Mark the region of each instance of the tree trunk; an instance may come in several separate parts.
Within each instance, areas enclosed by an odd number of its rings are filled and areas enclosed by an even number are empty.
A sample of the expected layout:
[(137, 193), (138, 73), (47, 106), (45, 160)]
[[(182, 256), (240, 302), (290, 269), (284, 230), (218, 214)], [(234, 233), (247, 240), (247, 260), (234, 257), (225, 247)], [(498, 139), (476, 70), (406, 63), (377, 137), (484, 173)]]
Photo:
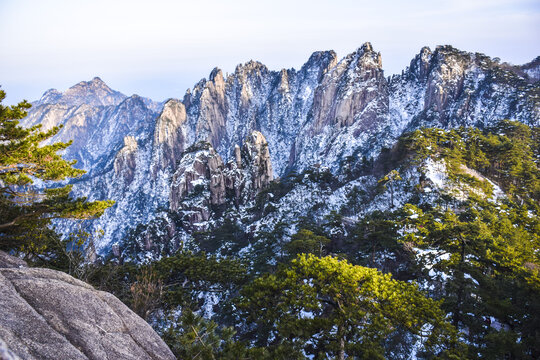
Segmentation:
[(460, 262), (458, 271), (457, 276), (459, 277), (458, 282), (459, 280), (458, 286), (456, 304), (456, 308), (453, 315), (452, 323), (457, 329), (461, 320), (461, 308), (463, 300), (464, 292), (464, 273), (463, 271), (465, 259), (465, 241), (461, 238), (461, 247)]
[(394, 194), (393, 181), (390, 181), (391, 198), (391, 207), (393, 210), (394, 206)]
[(343, 332), (343, 328), (342, 326), (338, 326), (338, 335), (340, 346), (337, 358), (339, 360), (344, 360), (345, 358), (345, 337)]

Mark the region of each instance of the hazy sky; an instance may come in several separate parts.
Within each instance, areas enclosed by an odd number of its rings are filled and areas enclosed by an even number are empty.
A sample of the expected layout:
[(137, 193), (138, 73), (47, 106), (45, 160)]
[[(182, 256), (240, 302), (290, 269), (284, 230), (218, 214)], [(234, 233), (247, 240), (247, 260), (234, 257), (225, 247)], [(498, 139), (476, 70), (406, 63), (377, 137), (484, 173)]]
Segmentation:
[(38, 99), (46, 89), (55, 88), (63, 91), (77, 82), (99, 76), (111, 87), (128, 95), (135, 93), (158, 100), (183, 96), (185, 90), (204, 77), (216, 66), (231, 73), (237, 64), (253, 59), (261, 61), (273, 70), (293, 67), (298, 68), (317, 50), (335, 50), (340, 58), (353, 51), (368, 40), (381, 54), (386, 75), (400, 72), (423, 46), (450, 44), (462, 50), (482, 52), (514, 64), (526, 63), (540, 54), (540, 0), (421, 0), (417, 1), (303, 0), (202, 0), (180, 1), (154, 0), (0, 0), (0, 85), (8, 94), (6, 103)]

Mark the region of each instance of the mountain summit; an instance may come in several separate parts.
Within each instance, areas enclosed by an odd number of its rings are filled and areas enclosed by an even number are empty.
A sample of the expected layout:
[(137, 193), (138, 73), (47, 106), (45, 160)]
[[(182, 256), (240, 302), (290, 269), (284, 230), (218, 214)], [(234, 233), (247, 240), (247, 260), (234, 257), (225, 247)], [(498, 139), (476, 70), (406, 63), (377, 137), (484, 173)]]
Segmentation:
[(126, 95), (111, 89), (100, 77), (95, 77), (90, 81), (82, 81), (62, 93), (55, 89), (51, 89), (45, 92), (37, 104), (48, 104), (52, 103), (63, 104), (71, 106), (76, 106), (84, 104), (94, 106), (100, 106), (117, 105), (125, 99)]

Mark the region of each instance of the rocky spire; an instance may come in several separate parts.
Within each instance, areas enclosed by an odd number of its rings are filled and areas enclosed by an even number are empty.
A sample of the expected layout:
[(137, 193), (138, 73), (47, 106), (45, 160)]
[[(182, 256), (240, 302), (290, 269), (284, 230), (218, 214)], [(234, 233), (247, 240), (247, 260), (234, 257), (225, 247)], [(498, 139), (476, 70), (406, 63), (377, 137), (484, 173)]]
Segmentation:
[(423, 47), (420, 52), (412, 59), (410, 64), (409, 71), (411, 75), (415, 76), (415, 78), (421, 81), (426, 81), (428, 76), (431, 58), (432, 58), (432, 53), (429, 47)]
[[(188, 149), (179, 164), (177, 169), (172, 178), (172, 182), (170, 194), (170, 209), (173, 211), (189, 211), (187, 220), (192, 224), (208, 220), (210, 215), (209, 207), (212, 205), (219, 205), (225, 203), (225, 191), (224, 168), (223, 163), (221, 158), (209, 143), (201, 142)], [(197, 201), (188, 203), (184, 202), (185, 197), (189, 194), (196, 192), (201, 195), (204, 191), (208, 192), (208, 198), (205, 196)]]
[(186, 138), (185, 129), (182, 128), (187, 118), (185, 106), (182, 102), (174, 99), (170, 99), (165, 104), (161, 113), (157, 119), (154, 131), (154, 147), (153, 162), (154, 168), (153, 175), (160, 169), (164, 169), (170, 166), (174, 166), (179, 159), (186, 146)]
[(300, 72), (304, 73), (308, 73), (313, 71), (317, 71), (317, 75), (315, 79), (318, 83), (321, 81), (323, 76), (331, 69), (337, 65), (337, 54), (333, 51), (318, 51), (313, 53), (305, 64), (301, 68)]
[(225, 84), (222, 71), (216, 68), (210, 73), (210, 79), (202, 84), (198, 90), (199, 100), (197, 105), (200, 111), (197, 115), (197, 121), (195, 130), (199, 137), (205, 136), (207, 141), (211, 143), (214, 147), (218, 147), (226, 131), (226, 125), (227, 105), (225, 97)]
[(441, 123), (445, 124), (447, 120), (446, 109), (450, 102), (460, 97), (463, 91), (465, 78), (468, 71), (475, 66), (471, 54), (457, 50), (451, 46), (447, 45), (445, 46), (437, 46), (435, 52), (431, 54), (429, 72), (427, 76), (427, 86), (425, 96), (424, 111), (433, 113)]
[(137, 164), (136, 161), (136, 153), (138, 148), (138, 144), (136, 139), (132, 136), (125, 136), (124, 139), (124, 146), (117, 154), (114, 161), (114, 171), (117, 176), (121, 175), (127, 185), (133, 180)]
[(313, 107), (314, 120), (313, 133), (318, 133), (326, 126), (330, 125), (338, 128), (349, 126), (354, 123), (359, 114), (363, 114), (363, 118), (367, 120), (366, 124), (374, 122), (377, 113), (372, 111), (365, 111), (368, 105), (375, 110), (371, 103), (379, 98), (381, 103), (377, 108), (384, 105), (387, 96), (386, 81), (383, 74), (381, 57), (380, 53), (374, 51), (371, 43), (365, 43), (355, 52), (347, 56), (324, 77), (314, 96)]
[(268, 185), (273, 178), (273, 175), (268, 144), (262, 133), (258, 131), (254, 131), (246, 140), (243, 149), (243, 166), (251, 171), (252, 190), (255, 194), (261, 189)]

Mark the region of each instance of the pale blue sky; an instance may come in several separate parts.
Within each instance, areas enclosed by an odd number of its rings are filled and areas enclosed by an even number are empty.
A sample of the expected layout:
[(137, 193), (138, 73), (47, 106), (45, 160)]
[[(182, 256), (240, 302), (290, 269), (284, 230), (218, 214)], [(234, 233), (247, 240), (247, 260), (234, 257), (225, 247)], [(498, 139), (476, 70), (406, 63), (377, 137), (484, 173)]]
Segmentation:
[(202, 0), (182, 1), (160, 0), (0, 0), (0, 85), (8, 94), (7, 103), (14, 103), (24, 98), (35, 101), (49, 87), (64, 90), (77, 82), (99, 76), (113, 88), (129, 95), (136, 93), (159, 101), (171, 97), (182, 97), (186, 89), (203, 77), (207, 77), (214, 66), (231, 73), (237, 64), (251, 59), (261, 61), (274, 70), (293, 67), (298, 68), (317, 50), (335, 50), (340, 58), (353, 51), (366, 41), (370, 41), (376, 50), (381, 52), (386, 75), (400, 72), (423, 45), (434, 47), (439, 44), (450, 44), (465, 51), (482, 52), (514, 64), (526, 63), (540, 54), (540, 0), (460, 0), (432, 1), (288, 0)]

